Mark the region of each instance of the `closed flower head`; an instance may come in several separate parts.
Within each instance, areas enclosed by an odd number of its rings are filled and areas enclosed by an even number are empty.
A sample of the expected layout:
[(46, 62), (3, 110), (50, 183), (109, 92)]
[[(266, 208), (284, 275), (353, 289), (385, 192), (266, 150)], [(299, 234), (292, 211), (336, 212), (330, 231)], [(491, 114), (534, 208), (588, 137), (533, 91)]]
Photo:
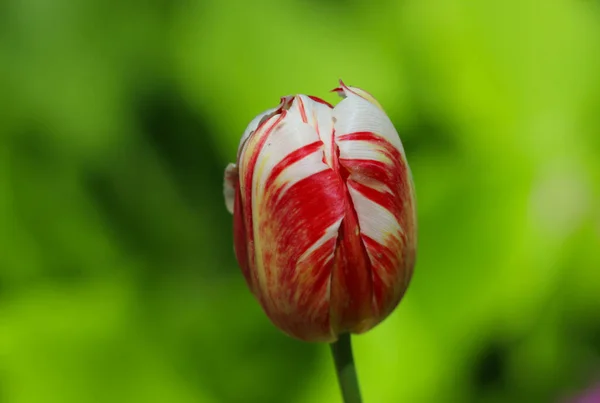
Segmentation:
[(289, 335), (305, 341), (333, 342), (344, 332), (359, 333), (369, 330), (391, 313), (404, 295), (413, 271), (416, 249), (416, 215), (412, 178), (401, 141), (392, 123), (377, 101), (367, 92), (341, 83), (335, 90), (343, 99), (335, 107), (314, 96), (299, 95), (283, 97), (278, 106), (256, 117), (249, 125), (241, 139), (235, 164), (230, 164), (225, 171), (225, 197), (228, 210), (233, 213), (235, 253), (249, 287), (273, 323)]

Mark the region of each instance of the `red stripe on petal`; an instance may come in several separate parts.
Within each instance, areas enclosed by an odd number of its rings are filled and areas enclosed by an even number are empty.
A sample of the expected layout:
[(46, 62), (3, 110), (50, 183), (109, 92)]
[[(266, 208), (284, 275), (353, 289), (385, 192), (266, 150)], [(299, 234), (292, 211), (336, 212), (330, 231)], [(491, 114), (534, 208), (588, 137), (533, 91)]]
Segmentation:
[[(360, 191), (364, 196), (381, 205), (393, 214), (402, 228), (408, 233), (410, 228), (413, 224), (412, 210), (414, 209), (411, 191), (410, 175), (405, 161), (402, 157), (400, 151), (385, 139), (371, 132), (356, 132), (338, 137), (338, 141), (367, 141), (375, 145), (379, 151), (388, 160), (358, 159), (340, 159), (340, 164), (350, 172), (349, 182), (355, 189)], [(391, 193), (384, 192), (377, 182), (387, 187)]]
[(361, 240), (358, 222), (349, 194), (345, 195), (345, 215), (339, 233), (334, 265), (332, 271), (330, 303), (331, 326), (336, 334), (342, 332), (351, 331), (355, 333), (360, 333), (371, 328), (373, 319), (372, 310), (372, 280), (370, 262)]
[(271, 320), (289, 334), (300, 339), (315, 341), (319, 340), (328, 341), (332, 339), (329, 320), (329, 289), (332, 255), (336, 240), (334, 238), (325, 243), (289, 270), (283, 271), (277, 283), (285, 285), (279, 288), (276, 298), (292, 301), (293, 309), (297, 312), (295, 316), (284, 310), (266, 310)]
[[(372, 316), (372, 286), (370, 262), (360, 236), (360, 229), (353, 203), (346, 186), (344, 186), (343, 200), (339, 201), (344, 205), (344, 219), (340, 227), (339, 232), (334, 263), (332, 270), (330, 293), (330, 304), (331, 326), (335, 333), (349, 331), (360, 333), (371, 328)], [(342, 183), (346, 183), (349, 173), (346, 168), (339, 164), (339, 150), (336, 145), (332, 143), (335, 148), (334, 171)]]
[(395, 181), (396, 174), (389, 168), (394, 168), (394, 166), (390, 167), (390, 165), (381, 161), (360, 159), (340, 159), (340, 164), (344, 166), (352, 173), (378, 181), (388, 185)]
[[(367, 198), (380, 205), (393, 214), (400, 226), (407, 233), (407, 227), (411, 225), (413, 205), (407, 169), (403, 162), (396, 161), (392, 164), (386, 164), (380, 161), (368, 160), (340, 160), (340, 164), (352, 174), (347, 181), (350, 186), (357, 190)], [(386, 190), (380, 185), (385, 185)]]
[(333, 107), (331, 104), (324, 100), (318, 97), (309, 95), (308, 97), (314, 101), (325, 105), (333, 109)]
[(280, 273), (280, 282), (287, 284), (296, 301), (297, 306), (300, 311), (309, 312), (314, 306), (315, 300), (322, 300), (325, 308), (328, 297), (326, 294), (331, 273), (331, 264), (333, 256), (333, 252), (336, 242), (336, 238), (332, 238), (324, 243), (313, 251), (306, 257), (298, 261), (294, 267)]
[(288, 228), (285, 232), (289, 239), (281, 239), (281, 241), (290, 241), (290, 245), (300, 253), (305, 250), (303, 246), (291, 242), (298, 235), (309, 240), (320, 237), (328, 226), (343, 216), (343, 203), (340, 203), (342, 190), (341, 183), (331, 170), (324, 170), (302, 180), (293, 185), (282, 195), (273, 194), (271, 200), (277, 202), (272, 206), (276, 211), (276, 215), (285, 222), (290, 222), (293, 228), (300, 230), (296, 234)]
[(298, 104), (298, 108), (301, 116), (301, 118), (304, 123), (308, 123), (308, 121), (304, 103), (302, 100), (303, 99), (299, 96), (297, 96), (296, 95), (295, 100)]
[(347, 180), (347, 185), (352, 187), (368, 199), (381, 206), (392, 213), (398, 222), (402, 222), (402, 211), (403, 207), (402, 202), (397, 196), (387, 191), (374, 189), (375, 183), (370, 186), (367, 185), (352, 179)]
[(348, 165), (348, 169), (353, 172), (363, 173), (372, 178), (384, 182), (393, 182), (399, 179), (405, 180), (407, 172), (406, 168), (406, 164), (399, 150), (384, 138), (373, 133), (369, 132), (356, 132), (337, 137), (337, 142), (352, 141), (365, 141), (374, 145), (383, 156), (387, 157), (389, 163), (380, 160), (364, 159), (341, 159), (342, 165)]
[(271, 188), (279, 175), (288, 167), (309, 155), (320, 150), (323, 144), (321, 141), (316, 141), (298, 149), (289, 154), (285, 158), (275, 165), (270, 174), (265, 184), (265, 189)]
[(414, 262), (414, 247), (403, 242), (392, 236), (387, 237), (384, 245), (383, 245), (364, 235), (362, 237), (372, 265), (373, 299), (373, 306), (377, 316), (382, 320), (397, 306), (403, 296), (412, 275)]
[(391, 144), (383, 137), (371, 132), (355, 132), (338, 136), (337, 141), (368, 141), (383, 147), (386, 151), (392, 158), (397, 159), (402, 158), (399, 150)]

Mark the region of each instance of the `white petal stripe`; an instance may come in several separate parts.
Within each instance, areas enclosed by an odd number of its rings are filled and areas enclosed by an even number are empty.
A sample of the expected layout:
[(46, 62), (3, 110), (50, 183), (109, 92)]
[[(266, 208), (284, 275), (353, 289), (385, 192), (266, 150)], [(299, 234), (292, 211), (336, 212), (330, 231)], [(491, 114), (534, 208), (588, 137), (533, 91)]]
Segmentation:
[(385, 149), (372, 142), (364, 140), (345, 140), (341, 139), (337, 142), (340, 152), (340, 158), (343, 159), (372, 160), (381, 162), (387, 165), (392, 165), (392, 161), (390, 159), (385, 153)]
[(278, 176), (276, 180), (275, 186), (279, 187), (278, 194), (278, 200), (282, 197), (289, 188), (299, 181), (327, 169), (330, 169), (326, 164), (322, 163), (323, 153), (322, 149), (306, 156), (300, 160), (292, 164), (281, 172)]
[[(314, 128), (307, 124), (301, 122), (293, 115), (288, 115), (282, 121), (272, 132), (260, 153), (258, 160), (260, 165), (258, 166), (254, 176), (254, 191), (256, 196), (260, 197), (268, 179), (276, 165), (283, 161), (287, 156), (295, 151), (320, 140)], [(328, 168), (326, 164), (322, 162), (323, 151), (321, 149), (320, 153), (314, 153), (294, 164), (289, 167), (280, 174), (284, 180), (295, 183), (309, 176)], [(291, 170), (286, 173), (283, 172)]]
[(369, 199), (352, 187), (351, 181), (348, 187), (358, 218), (361, 234), (366, 236), (381, 244), (386, 244), (385, 238), (391, 235), (401, 241), (402, 229), (395, 217), (392, 213), (380, 205)]
[[(326, 231), (324, 235), (320, 238), (303, 253), (298, 260), (298, 264), (301, 262), (308, 257), (316, 250), (323, 245), (328, 241), (332, 239), (337, 238), (338, 234), (339, 228), (343, 219), (342, 218), (330, 226)], [(331, 258), (334, 255), (335, 249), (332, 249)]]
[(335, 107), (333, 111), (335, 134), (336, 138), (347, 134), (359, 132), (370, 132), (383, 138), (399, 150), (402, 155), (405, 159), (403, 147), (397, 132), (389, 118), (383, 111), (373, 104), (353, 93), (348, 93), (348, 96), (337, 105)]

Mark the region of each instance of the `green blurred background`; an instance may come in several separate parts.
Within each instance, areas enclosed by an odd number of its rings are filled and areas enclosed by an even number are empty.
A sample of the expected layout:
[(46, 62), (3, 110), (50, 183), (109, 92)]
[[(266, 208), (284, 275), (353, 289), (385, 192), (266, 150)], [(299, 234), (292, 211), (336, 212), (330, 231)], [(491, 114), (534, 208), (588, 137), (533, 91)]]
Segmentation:
[(272, 326), (246, 288), (232, 252), (231, 220), (221, 196), (224, 165), (234, 160), (241, 132), (256, 114), (277, 104), (281, 94), (306, 93), (337, 101), (331, 90), (339, 78), (374, 93), (389, 114), (402, 137), (417, 186), (420, 234), (418, 262), (409, 293), (393, 315), (371, 332), (355, 338), (355, 351), (365, 402), (553, 402), (600, 379), (600, 2), (593, 0), (546, 1), (372, 0), (136, 1), (4, 0), (0, 2), (0, 403), (69, 403), (340, 402), (328, 346), (293, 341)]

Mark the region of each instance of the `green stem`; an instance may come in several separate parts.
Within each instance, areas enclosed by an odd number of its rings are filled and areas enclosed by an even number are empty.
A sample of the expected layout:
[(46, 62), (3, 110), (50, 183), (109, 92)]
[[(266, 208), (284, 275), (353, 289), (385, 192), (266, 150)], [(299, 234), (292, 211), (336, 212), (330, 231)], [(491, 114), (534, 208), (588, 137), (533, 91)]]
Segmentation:
[(349, 333), (344, 334), (340, 335), (338, 340), (330, 345), (335, 364), (338, 380), (342, 394), (344, 403), (362, 403), (352, 351), (351, 342), (351, 337)]

